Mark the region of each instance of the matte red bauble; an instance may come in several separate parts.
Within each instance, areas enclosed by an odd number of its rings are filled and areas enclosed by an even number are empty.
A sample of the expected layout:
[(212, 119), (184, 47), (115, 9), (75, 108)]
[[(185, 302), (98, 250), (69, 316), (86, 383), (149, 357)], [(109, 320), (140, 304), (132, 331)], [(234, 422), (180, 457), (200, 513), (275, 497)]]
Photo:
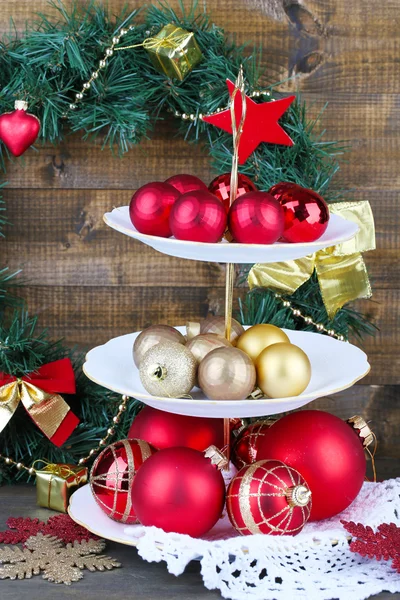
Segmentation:
[(174, 187), (182, 194), (192, 191), (200, 190), (205, 191), (208, 189), (205, 183), (197, 177), (189, 174), (178, 174), (169, 178), (164, 182)]
[(214, 243), (219, 241), (225, 232), (227, 219), (225, 210), (222, 202), (213, 195), (207, 191), (196, 191), (186, 193), (179, 198), (172, 208), (170, 218), (170, 225), (172, 233), (177, 239), (181, 240)]
[(282, 535), (295, 535), (301, 531), (309, 517), (311, 505), (311, 493), (302, 475), (282, 462), (274, 460), (262, 460), (242, 468), (232, 480), (227, 491), (226, 507), (230, 521), (237, 531), (243, 535), (259, 534)]
[(242, 243), (255, 244), (271, 244), (277, 241), (282, 235), (284, 226), (284, 219), (283, 210), (278, 201), (272, 196), (265, 192), (250, 192), (236, 199), (230, 209), (228, 219), (228, 228), (235, 241)]
[(325, 412), (313, 410), (305, 410), (286, 415), (270, 427), (261, 441), (258, 453), (258, 459), (269, 458), (279, 460), (296, 469), (303, 475), (312, 493), (313, 501), (310, 519), (314, 521), (334, 516), (349, 506), (359, 493), (365, 477), (366, 469), (366, 460), (362, 442), (353, 428), (347, 423), (335, 416)]
[(131, 222), (140, 233), (162, 237), (169, 237), (172, 235), (169, 223), (171, 208), (180, 195), (179, 191), (174, 187), (166, 183), (158, 182), (153, 182), (143, 186), (136, 191), (131, 200), (129, 210)]
[(152, 456), (141, 468), (135, 478), (132, 488), (132, 499), (134, 510), (143, 525), (159, 527), (165, 531), (187, 534), (193, 537), (199, 537), (205, 534), (213, 527), (220, 517), (224, 506), (225, 492), (225, 484), (221, 473), (202, 452), (190, 448), (178, 447), (161, 450)]
[(34, 143), (38, 136), (40, 129), (40, 120), (35, 116), (26, 112), (27, 108), (27, 103), (23, 101), (15, 101), (15, 110), (11, 112), (5, 113), (0, 116), (0, 139), (12, 154), (17, 157), (21, 155)]
[(268, 193), (272, 195), (276, 199), (279, 201), (281, 197), (284, 193), (290, 189), (295, 188), (300, 188), (301, 190), (301, 186), (292, 182), (280, 182), (272, 186), (268, 191)]
[(201, 418), (170, 413), (155, 409), (149, 406), (145, 406), (134, 419), (128, 434), (128, 438), (136, 438), (145, 440), (158, 449), (162, 449), (177, 446), (183, 446), (203, 451), (211, 445), (222, 448), (224, 444), (224, 430), (223, 419), (213, 418)]
[(245, 466), (256, 462), (260, 443), (264, 436), (276, 419), (269, 418), (254, 423), (241, 430), (232, 447), (231, 456), (231, 460), (235, 466), (239, 469)]
[[(231, 173), (226, 173), (216, 177), (209, 185), (208, 190), (222, 201), (228, 214), (230, 205), (230, 185)], [(243, 174), (238, 173), (238, 182), (236, 198), (252, 191), (257, 191), (256, 185), (252, 182), (250, 178)]]
[(116, 521), (129, 524), (137, 522), (137, 518), (132, 505), (131, 490), (134, 479), (139, 468), (151, 455), (155, 453), (156, 449), (146, 442), (138, 439), (125, 439), (110, 445), (99, 454), (93, 465), (90, 476), (90, 483), (93, 495), (100, 508), (111, 518)]
[(284, 213), (284, 231), (282, 237), (283, 241), (297, 243), (312, 242), (320, 238), (327, 228), (329, 220), (329, 210), (327, 205), (323, 198), (314, 191), (296, 186), (289, 189), (281, 196), (280, 200)]

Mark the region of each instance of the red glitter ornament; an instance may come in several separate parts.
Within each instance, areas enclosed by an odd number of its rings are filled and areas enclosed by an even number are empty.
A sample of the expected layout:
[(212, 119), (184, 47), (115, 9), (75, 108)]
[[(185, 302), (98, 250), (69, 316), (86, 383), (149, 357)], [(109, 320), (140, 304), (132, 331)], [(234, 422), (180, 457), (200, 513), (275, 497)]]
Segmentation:
[(284, 226), (284, 217), (282, 208), (279, 203), (274, 197), (267, 193), (259, 192), (250, 192), (236, 199), (230, 209), (228, 217), (228, 228), (235, 241), (242, 243), (255, 244), (271, 244), (277, 241), (282, 235)]
[(9, 528), (7, 531), (0, 532), (0, 543), (7, 544), (17, 544), (26, 542), (29, 537), (34, 536), (40, 533), (54, 536), (66, 543), (91, 539), (97, 539), (99, 538), (83, 527), (74, 522), (69, 515), (63, 514), (50, 517), (47, 522), (42, 521), (35, 519), (21, 517), (13, 518), (9, 518), (6, 523)]
[(301, 187), (297, 184), (290, 182), (280, 182), (271, 187), (268, 191), (272, 196), (279, 201), (284, 193), (292, 188)]
[(311, 506), (311, 493), (302, 475), (297, 471), (279, 461), (273, 460), (261, 460), (242, 468), (231, 481), (227, 493), (226, 505), (229, 518), (236, 530), (243, 535), (259, 534), (282, 535), (295, 535), (301, 531), (309, 517)]
[(260, 443), (266, 432), (276, 420), (274, 419), (267, 419), (256, 422), (241, 430), (232, 447), (231, 456), (231, 460), (235, 466), (239, 469), (245, 466), (253, 463), (257, 461), (257, 456)]
[(145, 441), (134, 439), (126, 439), (111, 444), (100, 453), (93, 465), (90, 476), (90, 484), (93, 495), (100, 508), (111, 518), (116, 521), (128, 524), (137, 522), (137, 518), (131, 502), (131, 488), (139, 467), (157, 450)]
[(172, 233), (177, 239), (181, 240), (214, 243), (220, 241), (226, 229), (227, 216), (222, 202), (209, 192), (199, 191), (194, 191), (182, 195), (175, 203), (172, 208), (169, 222)]
[(174, 187), (182, 194), (193, 191), (199, 190), (203, 191), (207, 191), (207, 187), (205, 183), (197, 177), (189, 174), (177, 174), (169, 178), (164, 182)]
[(28, 107), (27, 103), (23, 101), (16, 101), (14, 111), (0, 115), (0, 139), (12, 154), (17, 157), (23, 154), (37, 139), (41, 125), (39, 119), (35, 116), (26, 112)]
[[(244, 126), (239, 145), (239, 163), (243, 164), (260, 143), (263, 142), (292, 146), (293, 142), (289, 136), (279, 124), (278, 120), (288, 108), (294, 100), (296, 96), (292, 96), (282, 99), (258, 104), (246, 95), (246, 114)], [(203, 117), (203, 121), (210, 123), (223, 130), (232, 134), (232, 124), (230, 108), (220, 112)], [(242, 99), (240, 94), (236, 94), (235, 99), (235, 114), (237, 126), (240, 122), (242, 113)], [(236, 86), (233, 82), (227, 79), (226, 82), (231, 97)]]
[(132, 503), (139, 520), (143, 525), (159, 527), (165, 531), (186, 534), (196, 538), (205, 534), (213, 527), (220, 517), (223, 509), (225, 496), (225, 484), (221, 473), (215, 465), (199, 451), (182, 447), (175, 447), (161, 450), (154, 455), (145, 463), (136, 476), (132, 488)]
[[(209, 185), (208, 190), (223, 202), (227, 213), (229, 212), (230, 204), (230, 185), (231, 173), (226, 173), (216, 177)], [(250, 178), (243, 174), (238, 173), (238, 182), (236, 198), (252, 191), (257, 191), (256, 185), (252, 182)]]
[(379, 525), (376, 532), (369, 526), (365, 526), (359, 523), (349, 522), (342, 520), (341, 522), (346, 530), (351, 534), (353, 538), (358, 538), (352, 540), (350, 546), (350, 550), (364, 557), (374, 558), (387, 561), (392, 559), (392, 568), (400, 573), (400, 528), (393, 523), (388, 524), (384, 523)]
[(203, 451), (211, 445), (222, 448), (224, 444), (224, 420), (217, 418), (202, 418), (176, 414), (158, 410), (149, 406), (144, 406), (140, 412), (134, 419), (128, 434), (128, 438), (134, 438), (144, 440), (158, 449), (179, 446), (183, 446)]
[(320, 238), (326, 230), (329, 222), (329, 210), (325, 201), (320, 195), (313, 191), (299, 186), (290, 187), (280, 198), (280, 202), (284, 212), (284, 231), (282, 236), (282, 240), (287, 242), (298, 243), (312, 242)]
[(162, 237), (169, 237), (172, 235), (169, 223), (169, 219), (172, 206), (179, 197), (181, 193), (174, 187), (166, 183), (158, 182), (153, 182), (145, 185), (138, 189), (132, 197), (129, 208), (130, 219), (134, 226), (140, 233)]
[(334, 516), (349, 506), (359, 493), (365, 477), (366, 461), (362, 441), (352, 426), (335, 416), (325, 412), (314, 410), (304, 410), (286, 415), (273, 424), (261, 440), (258, 453), (258, 460), (267, 458), (282, 461), (289, 466), (298, 470), (304, 477), (312, 493), (313, 500), (310, 521), (320, 520)]

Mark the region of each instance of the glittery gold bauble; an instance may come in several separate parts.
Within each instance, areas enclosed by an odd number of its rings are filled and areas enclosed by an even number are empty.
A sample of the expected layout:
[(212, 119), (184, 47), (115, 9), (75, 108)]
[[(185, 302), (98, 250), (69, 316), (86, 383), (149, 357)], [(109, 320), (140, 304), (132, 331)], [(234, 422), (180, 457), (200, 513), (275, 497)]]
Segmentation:
[[(198, 365), (208, 353), (217, 348), (222, 347), (231, 347), (231, 344), (228, 340), (221, 336), (216, 334), (200, 334), (191, 339), (186, 345), (186, 348), (190, 350), (194, 356), (196, 360)], [(196, 380), (196, 386), (198, 383)]]
[[(225, 337), (225, 318), (218, 316), (212, 316), (205, 319), (201, 324), (200, 332), (201, 334), (210, 333), (214, 333)], [(237, 338), (244, 333), (244, 328), (239, 322), (232, 318), (231, 325), (231, 331), (230, 340), (233, 345), (236, 345)]]
[(276, 343), (268, 347), (260, 353), (255, 362), (257, 373), (257, 384), (266, 395), (272, 398), (279, 398), (295, 396), (301, 394), (305, 390), (309, 383), (311, 378), (311, 365), (308, 357), (302, 349), (290, 343)]
[(161, 342), (148, 350), (142, 358), (139, 371), (141, 381), (146, 391), (155, 396), (177, 398), (188, 394), (194, 385), (197, 368), (197, 363), (195, 358), (191, 352), (184, 346), (179, 343), (173, 342)]
[(164, 325), (153, 325), (143, 330), (137, 337), (134, 343), (133, 350), (133, 356), (135, 365), (139, 368), (140, 367), (140, 363), (145, 353), (152, 347), (161, 342), (175, 342), (185, 345), (185, 339), (183, 335), (172, 326)]
[(256, 378), (256, 373), (254, 365), (250, 358), (242, 351), (232, 347), (221, 347), (212, 351), (201, 361), (198, 372), (199, 385), (208, 398), (215, 400), (243, 400), (251, 393), (254, 387)]
[(288, 336), (279, 328), (273, 325), (267, 324), (258, 324), (251, 327), (244, 332), (237, 341), (236, 346), (250, 356), (250, 357), (254, 362), (261, 352), (267, 347), (273, 344), (283, 342), (290, 343)]

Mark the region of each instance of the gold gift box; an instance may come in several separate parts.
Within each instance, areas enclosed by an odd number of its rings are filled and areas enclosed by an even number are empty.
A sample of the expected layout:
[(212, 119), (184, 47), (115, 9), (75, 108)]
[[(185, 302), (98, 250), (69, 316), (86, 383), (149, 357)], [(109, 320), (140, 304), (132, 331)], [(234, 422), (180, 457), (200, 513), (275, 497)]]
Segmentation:
[(198, 63), (202, 60), (203, 56), (195, 38), (193, 33), (185, 30), (173, 24), (168, 24), (162, 28), (160, 32), (153, 37), (147, 39), (143, 44), (149, 55), (151, 61), (156, 69), (171, 78), (176, 78), (182, 81)]
[(60, 512), (66, 513), (71, 495), (75, 491), (88, 480), (88, 469), (85, 467), (67, 464), (48, 464), (42, 470), (36, 470), (37, 505), (44, 507)]

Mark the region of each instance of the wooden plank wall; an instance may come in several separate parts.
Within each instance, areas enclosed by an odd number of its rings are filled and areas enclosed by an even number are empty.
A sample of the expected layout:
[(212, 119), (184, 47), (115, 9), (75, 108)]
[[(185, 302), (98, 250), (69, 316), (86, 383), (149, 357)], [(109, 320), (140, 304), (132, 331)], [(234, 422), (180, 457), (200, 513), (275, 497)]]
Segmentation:
[[(101, 151), (99, 145), (81, 142), (79, 134), (72, 136), (58, 147), (48, 145), (36, 152), (32, 150), (9, 167), (5, 197), (12, 226), (6, 229), (6, 240), (1, 242), (1, 262), (14, 268), (23, 267), (28, 284), (23, 291), (32, 312), (40, 314), (40, 322), (56, 336), (63, 336), (71, 343), (89, 347), (155, 322), (183, 323), (189, 316), (193, 319), (220, 308), (223, 295), (223, 280), (219, 265), (179, 260), (164, 256), (109, 229), (102, 222), (102, 214), (114, 206), (128, 203), (133, 190), (150, 180), (162, 180), (175, 173), (190, 172), (209, 181), (212, 176), (206, 154), (176, 138), (172, 144), (173, 127), (165, 123), (158, 128), (151, 142), (146, 142), (121, 159), (113, 158), (107, 150)], [(358, 200), (369, 199), (375, 212), (378, 250), (366, 256), (375, 292), (373, 301), (360, 303), (381, 329), (375, 338), (364, 342), (371, 360), (372, 372), (361, 384), (340, 396), (319, 401), (318, 405), (344, 417), (360, 411), (371, 420), (381, 440), (381, 455), (400, 456), (396, 441), (400, 432), (399, 398), (400, 372), (400, 271), (399, 267), (400, 111), (400, 62), (398, 58), (399, 0), (210, 0), (207, 5), (214, 21), (234, 35), (238, 43), (249, 39), (263, 46), (263, 59), (271, 81), (285, 80), (290, 75), (297, 76), (283, 88), (301, 90), (317, 111), (328, 101), (324, 122), (327, 138), (343, 140), (352, 144), (354, 150), (343, 165), (340, 178)], [(36, 11), (51, 12), (45, 0), (0, 0), (1, 14), (0, 30), (7, 32), (11, 16), (20, 30)], [(115, 15), (126, 4), (126, 0), (113, 0), (110, 4)], [(131, 9), (142, 4), (141, 0), (127, 0)]]

